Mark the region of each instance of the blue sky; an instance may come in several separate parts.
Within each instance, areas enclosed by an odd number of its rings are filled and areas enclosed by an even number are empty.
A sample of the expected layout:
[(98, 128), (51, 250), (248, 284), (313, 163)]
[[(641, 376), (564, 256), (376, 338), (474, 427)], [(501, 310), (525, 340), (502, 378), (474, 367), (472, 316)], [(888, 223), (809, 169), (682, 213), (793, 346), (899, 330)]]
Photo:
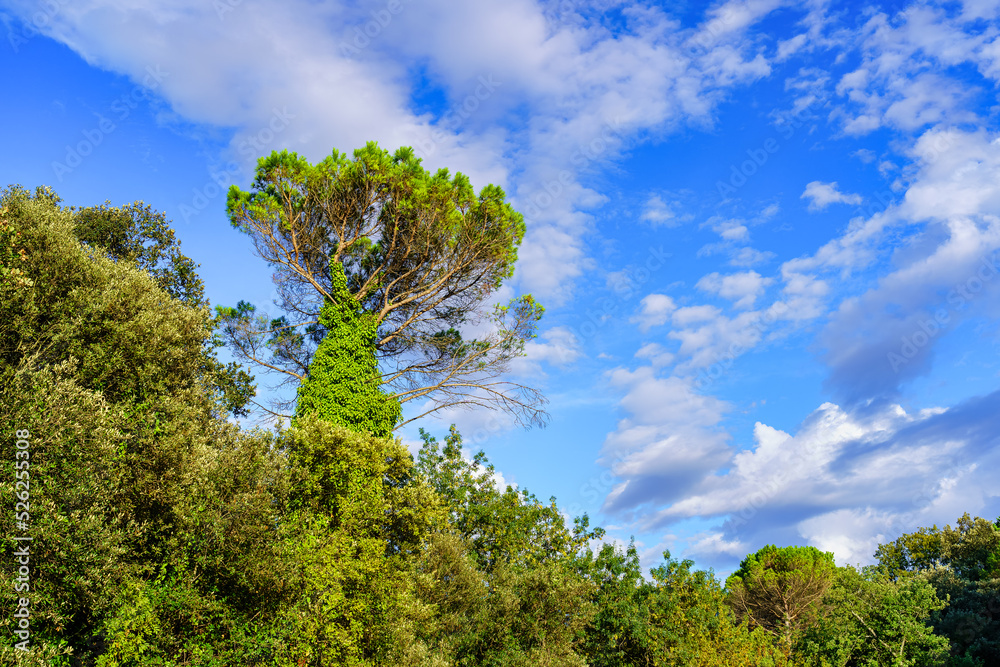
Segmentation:
[[(875, 4), (764, 0), (718, 3), (625, 4), (607, 0), (580, 2), (393, 0), (354, 3), (260, 0), (51, 0), (41, 3), (0, 0), (0, 62), (5, 82), (0, 114), (0, 183), (50, 184), (72, 206), (143, 200), (172, 219), (186, 252), (198, 261), (213, 305), (250, 301), (266, 309), (275, 295), (268, 270), (225, 218), (223, 192), (232, 183), (247, 187), (256, 157), (286, 147), (314, 160), (376, 140), (384, 147), (414, 146), (428, 167), (464, 171), (476, 186), (500, 184), (529, 224), (516, 274), (503, 295), (531, 292), (548, 308), (538, 336), (512, 373), (547, 393), (551, 421), (547, 428), (522, 431), (501, 413), (448, 411), (421, 424), (440, 436), (455, 422), (471, 448), (484, 448), (505, 480), (558, 500), (569, 514), (587, 513), (617, 541), (634, 537), (648, 566), (666, 549), (723, 572), (763, 544), (807, 544), (834, 551), (840, 563), (868, 563), (877, 544), (920, 526), (950, 522), (966, 511), (995, 519), (1000, 510), (996, 477), (1000, 416), (997, 347), (1000, 304), (1000, 105), (1000, 1)], [(400, 433), (412, 444), (416, 428)]]

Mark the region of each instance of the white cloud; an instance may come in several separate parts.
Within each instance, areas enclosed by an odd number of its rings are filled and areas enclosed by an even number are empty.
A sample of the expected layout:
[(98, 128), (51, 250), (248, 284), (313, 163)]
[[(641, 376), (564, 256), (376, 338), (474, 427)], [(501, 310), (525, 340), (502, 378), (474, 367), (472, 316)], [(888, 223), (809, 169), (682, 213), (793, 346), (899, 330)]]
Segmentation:
[(664, 325), (676, 309), (676, 304), (671, 297), (661, 294), (649, 294), (640, 301), (640, 312), (629, 321), (637, 324), (642, 332), (647, 332), (651, 327)]
[(966, 318), (985, 315), (992, 318), (1000, 313), (1000, 219), (995, 218), (980, 226), (967, 219), (957, 218), (945, 226), (947, 236), (880, 280), (876, 286), (859, 296), (845, 299), (830, 319), (821, 339), (828, 351), (825, 358), (831, 369), (829, 384), (848, 400), (858, 400), (874, 396), (893, 396), (903, 383), (929, 371), (934, 349), (952, 328)]
[(768, 285), (772, 283), (773, 279), (761, 277), (755, 270), (723, 276), (717, 272), (706, 275), (697, 282), (697, 288), (733, 301), (736, 308), (745, 309), (752, 307)]
[[(829, 384), (846, 401), (894, 395), (902, 384), (929, 371), (935, 349), (954, 325), (969, 317), (1000, 315), (1000, 282), (992, 278), (996, 273), (992, 266), (1000, 249), (1000, 138), (983, 130), (933, 129), (922, 133), (907, 152), (914, 160), (909, 185), (901, 200), (888, 199), (884, 210), (852, 220), (844, 234), (821, 247), (814, 255), (785, 262), (782, 270), (789, 313), (814, 318), (824, 313), (833, 296), (827, 274), (834, 274), (839, 282), (855, 271), (874, 270), (882, 274), (866, 292), (839, 294), (840, 303), (820, 339), (826, 349), (825, 359), (831, 369)], [(892, 243), (887, 254), (885, 240), (889, 234), (908, 236), (906, 244)], [(960, 294), (971, 286), (977, 293)]]
[(804, 32), (786, 40), (779, 41), (776, 61), (784, 61), (802, 49), (806, 44), (808, 37)]
[(775, 202), (775, 203), (770, 204), (763, 209), (760, 214), (760, 219), (766, 220), (775, 216), (781, 209), (779, 204)]
[(876, 159), (876, 155), (873, 150), (861, 148), (855, 151), (851, 155), (856, 157), (864, 163), (868, 164), (872, 162)]
[(536, 377), (542, 374), (541, 363), (546, 363), (556, 367), (563, 368), (567, 367), (574, 363), (582, 354), (579, 341), (574, 333), (566, 327), (553, 327), (540, 334), (539, 338), (529, 341), (525, 345), (525, 356), (516, 362), (512, 370), (515, 374), (524, 377)]
[[(706, 473), (696, 489), (648, 517), (646, 528), (653, 531), (688, 518), (724, 519), (720, 529), (706, 534), (696, 545), (701, 552), (738, 556), (734, 545), (751, 550), (775, 541), (802, 542), (835, 552), (839, 563), (871, 563), (875, 545), (919, 526), (952, 521), (963, 512), (993, 511), (999, 500), (990, 472), (1000, 460), (997, 433), (1000, 393), (974, 399), (949, 410), (936, 409), (910, 414), (894, 404), (854, 414), (827, 402), (806, 419), (794, 436), (758, 422), (754, 431), (754, 447), (733, 453), (714, 473)], [(659, 498), (651, 490), (648, 496), (635, 494), (629, 499), (636, 505)], [(614, 508), (625, 512), (629, 505), (617, 503)]]
[(725, 360), (729, 362), (755, 346), (760, 342), (766, 329), (766, 322), (761, 312), (753, 311), (744, 312), (732, 318), (722, 315), (715, 307), (688, 307), (681, 321), (676, 322), (678, 327), (668, 333), (668, 337), (681, 343), (676, 353), (681, 361), (678, 365), (679, 371), (687, 372), (708, 367)]
[(675, 358), (675, 354), (671, 353), (658, 343), (646, 343), (634, 355), (636, 358), (649, 360), (653, 368), (658, 368), (671, 364)]
[(888, 178), (890, 174), (898, 169), (898, 166), (892, 162), (887, 160), (879, 162), (878, 167), (879, 172), (884, 178)]
[(708, 305), (701, 305), (699, 306), (690, 306), (677, 309), (673, 314), (672, 319), (675, 326), (682, 327), (697, 323), (713, 320), (719, 317), (721, 311), (716, 307)]
[(796, 528), (803, 538), (811, 545), (825, 552), (834, 552), (838, 566), (871, 564), (873, 555), (880, 544), (896, 539), (898, 528), (891, 513), (876, 511), (870, 507), (862, 508), (839, 509), (809, 518), (797, 524)]
[[(627, 8), (625, 28), (611, 34), (601, 21), (588, 21), (571, 12), (561, 20), (529, 0), (492, 0), (459, 6), (440, 0), (415, 5), (404, 2), (401, 11), (379, 23), (365, 5), (266, 0), (228, 5), (221, 17), (212, 3), (85, 0), (65, 6), (53, 16), (45, 31), (98, 66), (141, 80), (148, 65), (170, 73), (157, 91), (184, 120), (235, 129), (232, 151), (267, 128), (275, 109), (285, 109), (296, 118), (266, 149), (292, 148), (315, 160), (324, 157), (332, 146), (348, 151), (374, 139), (387, 148), (413, 144), (431, 169), (444, 166), (467, 173), (477, 187), (492, 182), (505, 186), (529, 223), (516, 276), (525, 288), (554, 306), (571, 297), (573, 281), (591, 265), (582, 239), (593, 223), (586, 211), (603, 200), (602, 195), (580, 185), (579, 175), (619, 156), (629, 138), (652, 131), (660, 135), (689, 123), (710, 126), (715, 107), (729, 88), (748, 83), (770, 72), (767, 63), (742, 33), (777, 5), (769, 1), (751, 9), (718, 7), (707, 23), (725, 28), (684, 29), (664, 12), (648, 7)], [(422, 62), (454, 110), (438, 118), (411, 110), (409, 70), (412, 62)], [(11, 9), (30, 20), (35, 3), (14, 1)], [(710, 38), (695, 54), (686, 43), (706, 29)], [(258, 150), (239, 157), (249, 169)], [(525, 109), (531, 122), (516, 120)]]
[(784, 319), (803, 321), (815, 319), (827, 311), (827, 298), (830, 292), (829, 284), (823, 280), (807, 273), (799, 273), (791, 269), (791, 261), (782, 267), (782, 276), (784, 283), (783, 291)]
[(979, 214), (1000, 215), (1000, 135), (988, 133), (984, 130), (966, 131), (936, 128), (921, 134), (910, 152), (919, 169), (918, 175), (907, 191), (901, 209), (901, 214), (912, 220), (936, 219), (946, 220), (959, 216), (973, 216)]
[(750, 551), (750, 546), (745, 542), (738, 540), (727, 540), (723, 533), (706, 531), (692, 537), (685, 553), (696, 557), (701, 556), (706, 556), (710, 557), (723, 555), (740, 560)]
[(801, 196), (801, 198), (810, 200), (808, 209), (811, 211), (821, 210), (834, 203), (844, 203), (857, 205), (861, 203), (862, 199), (860, 195), (843, 193), (839, 191), (837, 182), (825, 183), (818, 181), (813, 181), (808, 183), (805, 190)]
[[(729, 255), (729, 264), (738, 267), (750, 267), (771, 261), (776, 255), (769, 251), (761, 251), (742, 244), (749, 243), (750, 237), (749, 230), (743, 220), (718, 217), (711, 217), (701, 227), (710, 227), (720, 238), (720, 242), (707, 244), (701, 247), (697, 252), (697, 258), (706, 257), (721, 253)], [(781, 208), (776, 204), (770, 204), (761, 213), (760, 218), (765, 219), (777, 213)]]
[[(460, 404), (436, 411), (423, 419), (421, 426), (433, 434), (437, 432), (445, 435), (451, 425), (455, 425), (462, 436), (465, 445), (477, 451), (483, 448), (488, 441), (512, 430), (518, 426), (511, 414), (497, 410), (481, 409), (470, 409)], [(433, 402), (428, 401), (412, 408), (412, 413), (405, 411), (404, 418), (424, 413), (433, 407)], [(418, 427), (415, 425), (404, 427), (405, 432), (410, 434), (414, 439)]]
[(963, 7), (962, 12), (963, 16), (966, 20), (985, 19), (996, 19), (1000, 11), (1000, 0), (963, 0), (962, 5)]
[(770, 251), (762, 251), (749, 247), (743, 247), (733, 251), (730, 255), (729, 264), (736, 267), (750, 267), (768, 263), (776, 257), (776, 254)]
[(641, 216), (641, 220), (648, 222), (654, 227), (663, 226), (671, 227), (676, 226), (679, 222), (675, 213), (670, 206), (667, 205), (659, 195), (653, 194), (648, 198)]
[(725, 460), (727, 436), (716, 427), (729, 406), (718, 399), (696, 393), (691, 382), (676, 377), (658, 378), (651, 367), (642, 367), (634, 371), (619, 368), (609, 374), (610, 385), (626, 390), (620, 405), (630, 416), (620, 421), (616, 430), (607, 436), (601, 459), (621, 481), (609, 493), (605, 502), (605, 511), (626, 510), (645, 503), (666, 501), (682, 497), (691, 481), (697, 479)]
[(883, 126), (906, 131), (916, 131), (930, 124), (977, 123), (977, 116), (966, 107), (971, 95), (969, 87), (943, 75), (942, 70), (968, 63), (978, 67), (982, 75), (996, 79), (1000, 73), (995, 66), (996, 61), (990, 41), (996, 30), (981, 30), (971, 23), (991, 11), (981, 7), (950, 15), (941, 8), (917, 4), (891, 18), (883, 13), (873, 15), (854, 39), (859, 43), (863, 56), (861, 66), (841, 78), (836, 88), (837, 94), (846, 98), (844, 105), (836, 110), (832, 116), (842, 118), (845, 133), (852, 135), (865, 134)]
[(712, 218), (705, 223), (726, 242), (745, 242), (749, 240), (749, 231), (743, 222), (739, 220)]

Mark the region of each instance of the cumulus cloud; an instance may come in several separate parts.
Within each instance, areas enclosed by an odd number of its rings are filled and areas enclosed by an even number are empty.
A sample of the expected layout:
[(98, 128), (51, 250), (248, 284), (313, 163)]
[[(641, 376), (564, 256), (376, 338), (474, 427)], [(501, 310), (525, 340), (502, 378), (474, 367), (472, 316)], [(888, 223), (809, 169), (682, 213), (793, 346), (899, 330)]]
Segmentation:
[(787, 40), (778, 41), (778, 51), (775, 60), (782, 61), (786, 60), (799, 51), (805, 46), (808, 38), (807, 34), (801, 33)]
[(673, 299), (667, 295), (659, 294), (649, 294), (640, 301), (640, 311), (629, 321), (638, 324), (640, 331), (645, 332), (655, 326), (660, 326), (666, 323), (677, 307)]
[[(713, 217), (703, 223), (701, 227), (707, 227), (720, 236), (720, 241), (702, 246), (697, 252), (697, 258), (708, 257), (719, 254), (729, 255), (729, 265), (737, 267), (750, 267), (768, 263), (776, 257), (775, 253), (768, 251), (762, 251), (749, 246), (750, 238), (749, 228), (743, 220), (718, 217)], [(757, 220), (765, 219), (776, 214), (781, 209), (777, 204), (771, 204), (764, 208)]]
[(856, 157), (864, 163), (868, 164), (872, 162), (876, 159), (876, 155), (873, 150), (861, 148), (851, 153), (852, 156)]
[(649, 222), (654, 228), (658, 226), (665, 226), (670, 227), (675, 226), (679, 223), (675, 211), (658, 195), (652, 194), (646, 202), (642, 213), (640, 217), (643, 221)]
[(860, 195), (843, 193), (839, 191), (837, 182), (825, 183), (818, 181), (813, 181), (808, 183), (805, 190), (801, 196), (801, 198), (810, 200), (808, 209), (812, 211), (822, 210), (831, 204), (838, 203), (842, 203), (858, 205), (863, 201)]
[(755, 271), (747, 271), (747, 272), (732, 274), (724, 276), (716, 272), (706, 275), (697, 282), (697, 288), (733, 301), (736, 308), (743, 309), (751, 308), (773, 279), (763, 277)]
[(680, 342), (677, 354), (679, 360), (678, 372), (689, 372), (709, 367), (725, 360), (727, 364), (759, 343), (768, 325), (763, 311), (747, 311), (730, 318), (711, 306), (688, 307), (674, 329), (669, 332), (668, 337)]
[(639, 505), (672, 501), (684, 496), (694, 482), (727, 458), (726, 434), (717, 427), (729, 406), (716, 398), (697, 394), (691, 382), (675, 377), (659, 378), (651, 367), (642, 367), (633, 371), (619, 368), (609, 373), (609, 385), (626, 391), (620, 406), (630, 415), (618, 423), (617, 429), (607, 437), (602, 452), (602, 460), (621, 481), (607, 495), (604, 506), (606, 512), (633, 510)]
[[(1000, 315), (1000, 280), (996, 279), (1000, 249), (1000, 139), (982, 130), (931, 129), (921, 134), (908, 152), (914, 160), (912, 180), (900, 201), (891, 201), (885, 210), (851, 221), (845, 233), (824, 245), (814, 255), (788, 261), (781, 267), (790, 312), (815, 318), (824, 312), (832, 296), (827, 275), (837, 276), (887, 265), (880, 277), (872, 279), (873, 285), (861, 293), (843, 295), (820, 337), (830, 371), (828, 386), (846, 403), (894, 396), (903, 384), (931, 370), (934, 351), (951, 329), (968, 318)], [(909, 241), (887, 257), (882, 242), (890, 234), (907, 233)]]
[(673, 312), (672, 319), (674, 324), (679, 327), (690, 326), (688, 325), (714, 320), (720, 315), (719, 309), (713, 306), (707, 305), (699, 305), (680, 308)]
[(981, 228), (966, 220), (957, 219), (949, 225), (949, 238), (926, 256), (882, 278), (877, 286), (859, 296), (844, 299), (820, 338), (828, 350), (825, 359), (831, 370), (828, 385), (848, 401), (868, 400), (873, 397), (893, 397), (903, 383), (927, 372), (937, 345), (956, 324), (969, 317), (985, 314), (996, 315), (1000, 308), (1000, 220), (991, 221)]
[(672, 363), (676, 356), (667, 350), (661, 345), (657, 343), (647, 343), (640, 348), (635, 354), (636, 358), (649, 360), (653, 368), (658, 368)]
[(689, 518), (720, 519), (719, 528), (706, 534), (698, 544), (699, 550), (730, 558), (741, 555), (734, 545), (751, 550), (772, 542), (807, 543), (835, 553), (840, 563), (871, 563), (875, 545), (918, 526), (945, 523), (968, 511), (994, 516), (1000, 508), (1000, 498), (990, 477), (1000, 459), (1000, 391), (950, 408), (908, 413), (897, 405), (886, 405), (875, 410), (849, 412), (832, 403), (823, 404), (792, 435), (757, 422), (753, 447), (732, 453), (714, 472), (707, 473), (691, 492), (648, 518), (647, 529), (658, 529)]
[[(843, 231), (814, 251), (784, 261), (774, 282), (778, 300), (766, 308), (759, 306), (762, 293), (750, 268), (775, 258), (749, 247), (749, 226), (732, 217), (716, 217), (703, 224), (719, 237), (698, 251), (698, 259), (728, 254), (730, 264), (744, 269), (739, 275), (717, 270), (698, 280), (698, 290), (732, 300), (741, 313), (732, 318), (707, 306), (673, 304), (657, 321), (672, 326), (666, 337), (677, 343), (669, 364), (655, 365), (661, 344), (645, 342), (637, 357), (651, 362), (634, 386), (686, 386), (703, 400), (706, 386), (690, 378), (724, 359), (728, 362), (772, 336), (763, 323), (780, 321), (784, 332), (806, 332), (830, 372), (826, 389), (836, 401), (822, 405), (796, 429), (785, 432), (760, 422), (750, 447), (728, 448), (723, 410), (711, 427), (701, 416), (670, 423), (671, 432), (689, 432), (719, 464), (695, 482), (678, 482), (684, 493), (674, 499), (637, 466), (613, 468), (621, 479), (606, 508), (635, 518), (639, 531), (655, 532), (681, 522), (719, 522), (689, 541), (688, 553), (727, 560), (767, 543), (808, 543), (836, 553), (839, 562), (869, 563), (876, 544), (918, 526), (951, 521), (967, 510), (993, 516), (1000, 512), (1000, 502), (986, 472), (997, 465), (999, 394), (962, 401), (950, 409), (904, 410), (896, 404), (901, 386), (931, 369), (936, 348), (964, 320), (995, 321), (1000, 315), (1000, 140), (970, 108), (977, 90), (947, 68), (979, 69), (983, 76), (1000, 80), (1000, 41), (995, 28), (967, 23), (979, 19), (997, 20), (996, 8), (971, 3), (959, 12), (915, 4), (894, 18), (872, 13), (859, 33), (844, 30), (836, 41), (860, 49), (862, 65), (846, 73), (815, 72), (796, 104), (829, 98), (828, 119), (841, 122), (845, 134), (858, 136), (882, 127), (896, 132), (891, 155), (862, 148), (854, 156), (894, 182), (864, 198), (829, 181), (810, 181), (801, 197), (815, 211), (843, 203), (856, 208), (831, 209)], [(631, 461), (670, 461), (663, 434), (621, 403), (625, 418), (607, 441), (627, 436)], [(804, 24), (828, 37), (841, 29), (812, 12)], [(621, 384), (631, 399), (633, 384)], [(685, 447), (674, 442), (683, 461)]]
[(705, 224), (718, 234), (723, 241), (730, 242), (744, 242), (749, 240), (749, 231), (745, 224), (740, 220), (714, 218), (707, 221)]
[(735, 267), (750, 267), (765, 264), (773, 260), (777, 256), (774, 252), (768, 251), (763, 251), (749, 247), (743, 247), (731, 252), (729, 263)]
[(536, 339), (529, 341), (525, 344), (525, 356), (517, 360), (513, 366), (512, 373), (524, 377), (537, 377), (542, 375), (541, 363), (545, 363), (560, 368), (566, 368), (575, 362), (582, 354), (579, 340), (571, 330), (565, 327), (554, 327), (545, 331)]
[(925, 220), (929, 218), (944, 221), (961, 216), (1000, 215), (1000, 134), (989, 133), (984, 130), (965, 131), (949, 128), (935, 128), (920, 135), (909, 153), (919, 170), (917, 176), (907, 189), (904, 200), (900, 205), (900, 215), (912, 220)]
[(984, 18), (996, 21), (996, 8), (980, 8), (952, 13), (928, 3), (911, 5), (893, 17), (880, 13), (873, 14), (853, 39), (859, 43), (863, 61), (857, 69), (843, 75), (837, 83), (836, 93), (844, 98), (844, 104), (834, 111), (833, 116), (841, 118), (846, 135), (863, 135), (885, 126), (904, 131), (918, 131), (930, 125), (976, 122), (976, 114), (968, 109), (971, 88), (943, 74), (942, 69), (968, 64), (978, 69), (983, 75), (996, 81), (1000, 73), (996, 67), (995, 30), (981, 30), (974, 24)]

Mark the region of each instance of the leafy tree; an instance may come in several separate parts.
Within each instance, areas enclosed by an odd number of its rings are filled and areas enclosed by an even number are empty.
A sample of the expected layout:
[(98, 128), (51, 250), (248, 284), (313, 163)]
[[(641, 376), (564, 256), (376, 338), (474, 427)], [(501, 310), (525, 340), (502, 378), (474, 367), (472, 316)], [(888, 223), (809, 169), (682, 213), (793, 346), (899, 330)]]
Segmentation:
[(423, 445), (418, 455), (417, 469), (442, 499), (449, 519), (447, 527), (432, 538), (429, 548), (415, 566), (412, 611), (413, 640), (405, 644), (413, 655), (439, 656), (456, 665), (584, 665), (580, 649), (583, 631), (596, 610), (592, 603), (594, 584), (586, 577), (585, 544), (604, 534), (600, 529), (591, 530), (586, 516), (576, 520), (572, 529), (566, 526), (553, 498), (547, 506), (527, 491), (501, 490), (495, 484), (492, 467), (481, 452), (469, 460), (463, 457), (461, 435), (452, 427), (442, 447), (435, 438), (422, 431)]
[(816, 621), (822, 610), (822, 600), (833, 581), (836, 568), (832, 552), (822, 552), (815, 548), (794, 546), (779, 548), (773, 545), (768, 545), (745, 558), (736, 572), (727, 579), (726, 585), (730, 595), (730, 603), (738, 615), (779, 638), (789, 653), (798, 636)]
[(604, 544), (588, 569), (588, 575), (597, 585), (595, 600), (597, 611), (587, 630), (582, 650), (589, 664), (595, 667), (612, 667), (651, 664), (649, 599), (652, 588), (643, 578), (641, 564), (633, 542), (623, 551), (612, 544)]
[(893, 577), (943, 566), (953, 569), (961, 577), (972, 581), (1000, 576), (1000, 526), (980, 517), (973, 518), (966, 512), (956, 523), (954, 528), (948, 525), (943, 528), (920, 528), (915, 532), (903, 535), (891, 543), (880, 545), (875, 553), (879, 571)]
[[(313, 363), (319, 341), (336, 334), (327, 328), (356, 318), (366, 333), (354, 342), (374, 349), (385, 391), (398, 402), (431, 401), (428, 413), (450, 405), (483, 406), (505, 409), (527, 423), (543, 421), (542, 397), (536, 390), (502, 379), (511, 361), (523, 354), (524, 343), (532, 337), (543, 309), (528, 295), (513, 300), (508, 306), (486, 307), (491, 297), (512, 274), (524, 231), (523, 218), (506, 203), (503, 190), (490, 184), (476, 195), (466, 176), (441, 170), (432, 175), (424, 169), (409, 147), (390, 154), (372, 142), (349, 157), (336, 151), (314, 166), (295, 153), (277, 152), (260, 159), (251, 191), (230, 188), (227, 207), (232, 225), (251, 236), (259, 255), (274, 267), (282, 316), (271, 320), (247, 307), (218, 311), (226, 337), (236, 355), (286, 375), (286, 380), (301, 384), (316, 371), (328, 377), (319, 384), (327, 386), (345, 372), (326, 357), (316, 369)], [(487, 333), (467, 341), (461, 330), (474, 325)], [(309, 389), (298, 400), (313, 396)]]
[[(6, 368), (0, 387), (0, 424), (6, 445), (13, 445), (14, 433), (27, 434), (28, 447), (25, 457), (5, 455), (0, 466), (0, 487), (5, 498), (14, 498), (15, 464), (23, 471), (26, 460), (30, 493), (27, 526), (15, 526), (13, 510), (1, 519), (4, 539), (0, 551), (3, 563), (15, 563), (13, 552), (23, 546), (12, 539), (16, 535), (31, 535), (30, 554), (31, 643), (58, 665), (68, 664), (68, 656), (87, 649), (95, 617), (99, 619), (105, 599), (114, 596), (114, 582), (134, 569), (129, 563), (130, 538), (140, 531), (130, 524), (130, 501), (124, 485), (128, 477), (120, 456), (125, 444), (118, 427), (122, 414), (108, 406), (98, 393), (82, 388), (72, 378), (72, 363), (38, 370)], [(0, 597), (5, 608), (13, 610), (18, 594), (9, 567)], [(16, 621), (9, 612), (0, 619), (0, 633), (12, 638)], [(9, 640), (0, 649), (0, 664), (17, 664)]]
[(965, 513), (953, 526), (925, 528), (903, 535), (890, 543), (879, 546), (875, 556), (880, 560), (874, 569), (889, 577), (901, 580), (917, 577), (931, 582), (945, 607), (933, 611), (930, 621), (939, 633), (950, 640), (953, 660), (965, 660), (988, 665), (1000, 662), (1000, 535), (997, 523)]
[(693, 570), (694, 561), (673, 559), (668, 552), (664, 552), (664, 563), (651, 572), (655, 588), (649, 599), (650, 619), (649, 642), (653, 665), (697, 665), (707, 667), (741, 667), (786, 665), (787, 660), (781, 646), (762, 628), (751, 628), (746, 621), (740, 622), (733, 617), (723, 588), (711, 571)]
[(444, 521), (440, 501), (426, 484), (414, 477), (412, 457), (398, 441), (361, 434), (308, 415), (281, 439), (288, 452), (290, 479), (288, 507), (279, 527), (282, 571), (291, 595), (268, 629), (276, 665), (382, 664), (395, 642), (401, 600), (408, 586), (406, 575), (408, 559), (418, 556), (430, 530)]
[(947, 568), (937, 568), (917, 575), (933, 585), (943, 606), (931, 614), (929, 622), (938, 634), (948, 638), (954, 661), (963, 658), (981, 665), (1000, 664), (1000, 578), (982, 578), (976, 581), (961, 578), (954, 571)]
[(5, 292), (16, 289), (30, 287), (33, 282), (24, 274), (23, 263), (27, 261), (26, 251), (20, 244), (21, 233), (15, 225), (15, 221), (8, 211), (7, 206), (3, 204), (0, 208), (0, 291)]
[[(74, 230), (78, 239), (87, 246), (102, 251), (115, 262), (129, 262), (151, 275), (159, 286), (170, 295), (195, 308), (207, 307), (208, 303), (204, 295), (204, 284), (196, 272), (197, 264), (181, 252), (180, 244), (164, 215), (141, 202), (114, 208), (107, 202), (100, 206), (74, 209)], [(220, 398), (224, 410), (238, 417), (249, 414), (246, 406), (256, 393), (254, 378), (236, 363), (223, 364), (216, 359), (214, 351), (224, 343), (218, 336), (207, 337), (203, 346), (202, 373)]]
[(103, 250), (116, 261), (128, 261), (150, 274), (161, 288), (174, 297), (194, 307), (207, 305), (204, 295), (204, 283), (196, 273), (197, 263), (181, 253), (180, 244), (164, 215), (140, 201), (120, 207), (111, 206), (110, 202), (94, 207), (85, 207), (74, 210), (74, 227), (77, 238), (86, 245)]
[(590, 529), (588, 517), (577, 518), (572, 529), (566, 525), (553, 496), (546, 505), (526, 489), (519, 492), (509, 485), (502, 491), (495, 486), (494, 469), (482, 451), (469, 460), (462, 455), (462, 437), (453, 425), (442, 449), (436, 439), (421, 429), (423, 444), (418, 454), (417, 468), (444, 500), (450, 516), (450, 529), (469, 542), (479, 567), (488, 572), (501, 563), (529, 567), (554, 559), (562, 559), (581, 552), (587, 543), (604, 535), (602, 528)]
[[(32, 562), (47, 565), (32, 572), (33, 639), (49, 657), (74, 655), (75, 664), (85, 665), (110, 652), (106, 662), (147, 650), (121, 641), (131, 622), (159, 630), (148, 639), (150, 655), (182, 655), (190, 641), (205, 631), (205, 613), (237, 630), (274, 588), (265, 568), (248, 565), (273, 540), (261, 538), (274, 530), (273, 499), (270, 489), (279, 473), (262, 437), (243, 434), (219, 418), (218, 400), (204, 376), (204, 342), (210, 331), (208, 312), (172, 297), (144, 269), (82, 247), (75, 234), (74, 217), (50, 190), (40, 189), (33, 195), (15, 187), (2, 195), (2, 208), (18, 234), (18, 262), (27, 282), (4, 288), (0, 304), (0, 428), (4, 434), (30, 431)], [(129, 620), (127, 608), (150, 600), (152, 616)], [(3, 457), (1, 485), (12, 486), (14, 460)], [(230, 492), (206, 494), (203, 485), (221, 477)], [(3, 522), (5, 538), (13, 534), (13, 516)], [(11, 556), (12, 541), (3, 540), (4, 558)], [(222, 543), (243, 555), (231, 560)], [(177, 608), (191, 610), (189, 615), (167, 612)], [(220, 647), (231, 640), (210, 640)], [(14, 592), (5, 586), (4, 601)]]
[(543, 665), (566, 667), (582, 667), (587, 664), (579, 651), (580, 637), (594, 610), (589, 600), (594, 586), (574, 571), (568, 560), (551, 560), (530, 568), (501, 563), (488, 573), (482, 571), (469, 551), (468, 543), (453, 533), (442, 532), (432, 536), (428, 548), (411, 573), (414, 586), (406, 620), (410, 635), (398, 643), (394, 664), (475, 666), (486, 665), (497, 667)]
[(1000, 577), (1000, 529), (995, 523), (979, 517), (974, 518), (966, 513), (957, 520), (955, 528), (948, 525), (941, 532), (943, 546), (943, 559), (960, 577), (974, 581)]
[(936, 525), (930, 528), (920, 528), (913, 533), (903, 535), (892, 542), (879, 545), (874, 556), (879, 560), (878, 567), (880, 572), (894, 578), (909, 572), (916, 572), (933, 568), (943, 564), (945, 560), (945, 551), (946, 547), (941, 530)]
[(934, 628), (927, 623), (933, 612), (944, 607), (945, 602), (938, 599), (934, 588), (924, 579), (912, 578), (896, 581), (874, 571), (867, 577), (850, 566), (838, 569), (836, 581), (825, 596), (826, 615), (807, 630), (797, 649), (807, 664), (868, 667), (885, 666), (900, 667), (941, 664), (948, 652), (949, 643), (947, 638), (934, 634)]

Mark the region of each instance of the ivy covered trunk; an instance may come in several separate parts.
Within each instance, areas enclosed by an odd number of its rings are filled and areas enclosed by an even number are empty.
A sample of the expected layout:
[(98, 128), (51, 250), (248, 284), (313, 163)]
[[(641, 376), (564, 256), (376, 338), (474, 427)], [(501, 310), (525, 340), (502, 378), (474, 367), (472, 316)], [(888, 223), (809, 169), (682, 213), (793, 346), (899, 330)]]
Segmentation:
[(334, 298), (323, 305), (320, 314), (320, 324), (327, 329), (327, 334), (320, 343), (310, 364), (308, 377), (299, 388), (296, 418), (309, 414), (356, 431), (382, 437), (390, 435), (401, 417), (401, 408), (398, 402), (381, 390), (381, 379), (375, 355), (378, 323), (376, 315), (364, 311), (349, 290), (342, 264), (331, 265), (332, 292)]

